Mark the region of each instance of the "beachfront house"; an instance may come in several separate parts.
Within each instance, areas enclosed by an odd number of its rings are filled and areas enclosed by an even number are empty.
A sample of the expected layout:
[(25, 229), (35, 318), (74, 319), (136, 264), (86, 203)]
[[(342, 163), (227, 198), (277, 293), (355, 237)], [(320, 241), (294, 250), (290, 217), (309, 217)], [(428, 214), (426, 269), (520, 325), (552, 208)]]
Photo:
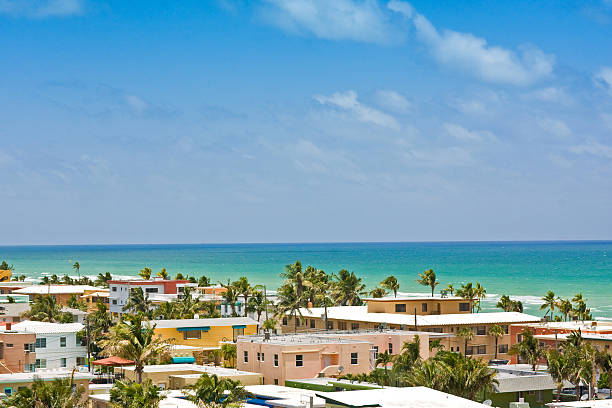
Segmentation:
[(124, 313), (123, 308), (127, 303), (131, 290), (135, 288), (141, 288), (145, 294), (150, 296), (157, 295), (176, 295), (163, 301), (167, 301), (180, 295), (187, 287), (192, 288), (198, 287), (196, 283), (191, 283), (187, 280), (165, 280), (161, 278), (153, 278), (150, 279), (108, 280), (109, 290), (109, 311), (114, 316), (119, 316)]
[(31, 332), (13, 327), (12, 323), (8, 323), (0, 327), (0, 374), (34, 371), (36, 358), (35, 349), (36, 335)]
[(84, 330), (84, 325), (80, 323), (54, 323), (34, 321), (24, 321), (11, 326), (16, 330), (27, 332), (34, 333), (35, 337), (35, 346), (36, 358), (34, 363), (36, 371), (64, 369), (72, 369), (78, 366), (82, 366), (86, 364), (87, 351), (81, 340), (76, 334)]
[(27, 295), (30, 297), (30, 301), (34, 301), (37, 297), (50, 295), (59, 305), (67, 306), (70, 298), (76, 296), (78, 300), (83, 296), (93, 292), (104, 291), (103, 289), (88, 285), (68, 285), (55, 284), (51, 285), (33, 285), (12, 291), (13, 294), (23, 295)]
[(383, 330), (382, 331), (336, 332), (307, 333), (278, 335), (248, 336), (240, 337), (237, 342), (237, 367), (242, 370), (263, 373), (264, 384), (285, 385), (287, 380), (320, 377), (337, 377), (343, 375), (368, 373), (376, 368), (375, 363), (379, 352), (400, 353), (403, 342), (412, 342), (418, 335), (420, 342), (420, 353), (422, 358), (427, 358), (437, 351), (429, 349), (430, 341), (437, 339), (444, 343), (453, 339), (450, 335), (434, 333)]
[(0, 374), (0, 392), (6, 396), (10, 396), (16, 393), (19, 389), (31, 387), (35, 380), (47, 382), (51, 382), (58, 379), (72, 378), (73, 384), (78, 387), (83, 387), (84, 391), (83, 400), (87, 399), (89, 392), (89, 382), (94, 376), (88, 373), (78, 372), (79, 371), (73, 373), (72, 370), (60, 370), (46, 373), (37, 372), (35, 373), (30, 372), (26, 373)]
[[(325, 329), (343, 331), (376, 330), (385, 329), (423, 331), (435, 333), (444, 333), (452, 335), (453, 339), (448, 342), (447, 350), (465, 353), (488, 361), (495, 357), (495, 338), (489, 334), (490, 326), (500, 325), (505, 333), (501, 338), (497, 338), (497, 359), (509, 359), (508, 351), (511, 343), (510, 325), (515, 324), (540, 322), (541, 318), (523, 313), (513, 312), (471, 313), (470, 303), (461, 298), (436, 296), (434, 297), (408, 297), (367, 299), (367, 306), (339, 306), (327, 308), (327, 322), (325, 322), (325, 309), (321, 307), (313, 308), (303, 308), (296, 322), (291, 314), (283, 317), (281, 325), (283, 333), (297, 332), (319, 332)], [(466, 327), (472, 330), (474, 336), (468, 343), (466, 347), (463, 339), (456, 335), (461, 327)]]

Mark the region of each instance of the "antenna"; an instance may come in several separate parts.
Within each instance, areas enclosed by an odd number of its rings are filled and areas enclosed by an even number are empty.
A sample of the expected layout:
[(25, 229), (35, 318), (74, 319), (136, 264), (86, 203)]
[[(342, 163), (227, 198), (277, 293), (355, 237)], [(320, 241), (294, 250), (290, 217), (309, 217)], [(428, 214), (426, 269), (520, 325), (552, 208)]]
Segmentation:
[(338, 369), (338, 373), (340, 373), (344, 371), (344, 367), (340, 365), (339, 367), (338, 365), (337, 371)]

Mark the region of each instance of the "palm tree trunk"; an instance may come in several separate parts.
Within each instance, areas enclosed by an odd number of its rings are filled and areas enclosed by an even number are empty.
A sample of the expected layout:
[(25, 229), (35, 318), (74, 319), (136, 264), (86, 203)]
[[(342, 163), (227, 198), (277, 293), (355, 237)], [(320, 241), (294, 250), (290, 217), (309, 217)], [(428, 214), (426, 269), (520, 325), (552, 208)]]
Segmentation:
[(557, 397), (556, 398), (557, 402), (560, 402), (560, 397), (562, 389), (562, 388), (560, 385), (557, 389), (557, 395), (556, 393)]
[(327, 305), (325, 302), (324, 306), (325, 322), (325, 330), (328, 331), (329, 327), (328, 322)]
[(297, 334), (298, 321), (297, 318), (297, 312), (294, 312), (294, 334)]
[(139, 366), (136, 367), (138, 383), (141, 384), (142, 384), (142, 379), (143, 367), (139, 365)]
[(495, 357), (494, 357), (497, 361), (498, 353), (498, 338), (496, 335), (495, 340)]
[(469, 340), (465, 339), (464, 348), (464, 356), (467, 357), (467, 349), (468, 341)]

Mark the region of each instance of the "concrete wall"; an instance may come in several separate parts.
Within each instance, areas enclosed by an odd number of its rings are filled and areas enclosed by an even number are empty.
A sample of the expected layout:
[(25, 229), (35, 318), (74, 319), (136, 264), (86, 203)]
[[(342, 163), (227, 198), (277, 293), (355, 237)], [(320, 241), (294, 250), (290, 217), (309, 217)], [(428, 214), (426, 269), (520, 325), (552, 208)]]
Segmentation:
[[(217, 347), (221, 341), (233, 341), (234, 339), (233, 326), (215, 326), (210, 328), (208, 332), (202, 331), (200, 339), (184, 339), (184, 334), (175, 328), (155, 328), (155, 333), (163, 338), (162, 339), (170, 341), (176, 345), (183, 345), (199, 347)], [(244, 335), (251, 335), (257, 333), (257, 325), (247, 325), (244, 331)]]
[[(371, 313), (394, 313), (415, 315), (415, 310), (417, 315), (457, 314), (462, 313), (471, 313), (471, 307), (466, 311), (461, 311), (459, 305), (462, 303), (470, 303), (463, 299), (436, 298), (414, 300), (381, 298), (383, 299), (373, 299), (367, 301), (367, 310)], [(396, 305), (405, 305), (406, 312), (396, 312)], [(425, 305), (425, 311), (423, 305)]]
[(28, 347), (34, 347), (36, 335), (32, 333), (14, 333), (0, 332), (0, 339), (3, 357), (0, 360), (0, 374), (14, 373), (19, 372), (31, 371), (28, 366), (35, 363), (36, 355), (32, 352), (26, 352), (25, 348), (25, 344), (32, 345)]

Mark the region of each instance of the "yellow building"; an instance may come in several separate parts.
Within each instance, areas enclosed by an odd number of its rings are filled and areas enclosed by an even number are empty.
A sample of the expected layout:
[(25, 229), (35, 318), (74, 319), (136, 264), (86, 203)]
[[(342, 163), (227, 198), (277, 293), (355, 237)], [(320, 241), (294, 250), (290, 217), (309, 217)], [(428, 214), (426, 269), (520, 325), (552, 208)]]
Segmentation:
[(367, 302), (367, 311), (370, 313), (398, 313), (415, 315), (431, 315), (471, 313), (472, 309), (472, 303), (468, 300), (458, 297), (424, 297), (396, 297), (374, 298), (363, 299)]
[(179, 345), (199, 347), (218, 347), (221, 342), (236, 341), (238, 336), (245, 335), (257, 334), (258, 324), (255, 320), (247, 317), (233, 317), (229, 318), (186, 319), (168, 320), (158, 320), (154, 321), (155, 327), (153, 331), (163, 339), (175, 345)]
[(82, 297), (81, 295), (81, 300), (86, 304), (88, 312), (93, 312), (97, 310), (97, 304), (100, 302), (105, 305), (108, 311), (109, 299), (110, 294), (108, 290), (101, 289), (95, 292), (87, 291)]

